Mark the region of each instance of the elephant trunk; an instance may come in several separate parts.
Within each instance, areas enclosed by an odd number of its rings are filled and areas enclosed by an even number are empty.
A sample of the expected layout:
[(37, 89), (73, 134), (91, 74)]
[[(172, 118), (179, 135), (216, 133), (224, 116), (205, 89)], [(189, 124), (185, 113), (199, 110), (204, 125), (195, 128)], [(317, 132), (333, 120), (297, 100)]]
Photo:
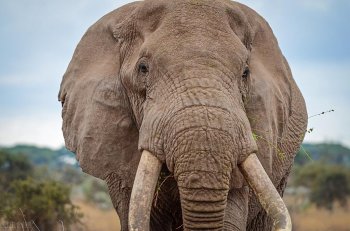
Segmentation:
[(185, 230), (222, 230), (224, 225), (225, 208), (226, 208), (232, 170), (235, 164), (235, 158), (230, 150), (232, 141), (232, 137), (227, 132), (205, 126), (200, 126), (196, 128), (189, 128), (182, 131), (188, 138), (183, 139), (182, 135), (177, 138), (173, 141), (175, 150), (173, 154), (174, 158), (174, 175), (178, 185), (182, 209), (183, 223)]
[(256, 145), (251, 134), (248, 120), (245, 115), (243, 106), (235, 92), (225, 87), (225, 81), (230, 82), (228, 78), (220, 73), (213, 74), (209, 71), (205, 72), (201, 70), (197, 76), (201, 76), (201, 81), (189, 75), (184, 76), (186, 80), (182, 84), (188, 89), (180, 93), (174, 100), (181, 99), (170, 105), (170, 119), (166, 121), (164, 133), (164, 153), (166, 153), (166, 162), (169, 169), (173, 173), (179, 187), (184, 229), (189, 230), (222, 230), (224, 226), (225, 211), (227, 204), (227, 198), (230, 187), (232, 173), (240, 162), (251, 153), (256, 150)]
[(182, 208), (183, 224), (185, 230), (222, 230), (224, 225), (225, 210), (227, 202), (228, 189), (191, 188), (179, 187)]

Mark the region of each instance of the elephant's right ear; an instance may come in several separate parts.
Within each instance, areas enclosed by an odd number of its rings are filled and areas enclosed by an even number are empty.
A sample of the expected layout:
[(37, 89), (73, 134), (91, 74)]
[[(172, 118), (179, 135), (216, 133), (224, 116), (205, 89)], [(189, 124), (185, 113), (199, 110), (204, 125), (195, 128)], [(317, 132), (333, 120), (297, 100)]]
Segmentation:
[(106, 15), (93, 25), (89, 29), (83, 37), (77, 47), (67, 70), (63, 78), (58, 98), (62, 102), (63, 132), (67, 148), (77, 154), (77, 158), (83, 171), (104, 180), (111, 172), (123, 179), (123, 183), (131, 187), (136, 168), (130, 166), (137, 166), (141, 154), (137, 151), (138, 139), (138, 131), (132, 118), (128, 100), (125, 95), (119, 75), (121, 63), (120, 50), (120, 45), (113, 35), (114, 28), (126, 18), (136, 7), (138, 3), (133, 3), (124, 6)]

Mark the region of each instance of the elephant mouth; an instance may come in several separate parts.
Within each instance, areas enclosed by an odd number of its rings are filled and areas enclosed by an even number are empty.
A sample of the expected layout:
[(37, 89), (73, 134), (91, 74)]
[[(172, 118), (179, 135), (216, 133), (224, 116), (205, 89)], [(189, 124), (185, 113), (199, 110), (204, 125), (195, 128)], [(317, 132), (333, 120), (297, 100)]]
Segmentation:
[[(149, 229), (151, 206), (157, 182), (161, 169), (162, 163), (151, 153), (145, 150), (142, 153), (142, 154), (135, 178), (130, 201), (129, 214), (129, 230), (143, 230), (148, 231)], [(255, 153), (251, 153), (239, 166), (240, 170), (257, 197), (262, 206), (273, 221), (273, 231), (291, 231), (292, 229), (291, 219), (285, 204), (265, 171)]]

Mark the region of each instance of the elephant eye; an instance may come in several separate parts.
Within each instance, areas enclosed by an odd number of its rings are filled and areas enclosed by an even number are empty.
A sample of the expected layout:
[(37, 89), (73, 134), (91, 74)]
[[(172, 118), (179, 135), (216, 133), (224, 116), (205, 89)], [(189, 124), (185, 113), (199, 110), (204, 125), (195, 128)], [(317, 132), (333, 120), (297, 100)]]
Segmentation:
[(248, 67), (246, 67), (243, 73), (242, 78), (246, 80), (248, 77), (250, 73), (250, 71)]
[(147, 74), (148, 72), (148, 65), (144, 63), (140, 63), (138, 69), (139, 67), (139, 72), (143, 74)]

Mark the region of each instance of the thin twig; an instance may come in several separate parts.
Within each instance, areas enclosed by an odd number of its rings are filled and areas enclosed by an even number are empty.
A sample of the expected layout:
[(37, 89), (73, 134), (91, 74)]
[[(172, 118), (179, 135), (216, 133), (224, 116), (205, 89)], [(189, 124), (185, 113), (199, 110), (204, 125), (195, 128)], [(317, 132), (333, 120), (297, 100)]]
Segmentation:
[[(22, 230), (24, 231), (24, 227), (22, 223), (20, 223)], [(16, 227), (17, 229), (17, 224)]]
[(62, 231), (66, 230), (64, 229), (64, 225), (62, 220), (59, 220), (60, 224), (61, 222), (62, 227)]
[(278, 155), (281, 159), (285, 157), (285, 153), (280, 149), (279, 148), (277, 145), (275, 145), (262, 136), (258, 135), (254, 133), (253, 132), (253, 137), (255, 140), (260, 139), (264, 141), (269, 145), (275, 149), (277, 151)]
[(38, 231), (40, 231), (40, 230), (37, 226), (33, 220), (32, 219), (32, 224), (36, 227)]
[(333, 109), (326, 111), (313, 115), (307, 118), (309, 119), (314, 117), (323, 115), (327, 113), (330, 113), (336, 111)]
[(21, 208), (19, 208), (20, 211), (22, 215), (23, 219), (25, 223), (26, 229), (29, 230), (27, 224), (24, 214)]
[(310, 161), (314, 161), (313, 160), (310, 154), (306, 151), (302, 145), (300, 147), (304, 153)]

